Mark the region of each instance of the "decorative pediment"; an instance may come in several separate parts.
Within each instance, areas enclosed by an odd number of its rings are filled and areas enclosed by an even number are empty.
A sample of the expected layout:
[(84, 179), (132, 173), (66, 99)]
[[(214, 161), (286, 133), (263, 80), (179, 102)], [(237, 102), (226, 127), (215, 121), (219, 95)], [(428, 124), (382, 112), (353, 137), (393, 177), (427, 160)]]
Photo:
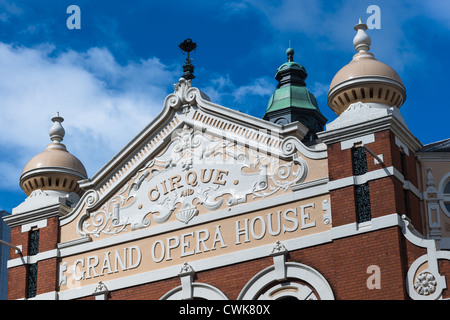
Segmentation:
[(326, 151), (307, 149), (299, 140), (306, 132), (300, 123), (282, 127), (214, 104), (199, 90), (190, 86), (190, 81), (182, 79), (175, 86), (175, 92), (167, 97), (161, 114), (92, 178), (80, 183), (87, 191), (71, 214), (62, 220), (62, 225), (75, 223), (78, 236), (89, 237), (111, 236), (171, 221), (187, 225), (198, 215), (219, 210), (229, 210), (241, 204), (253, 202), (292, 191), (291, 187), (305, 181), (308, 175), (308, 164), (305, 158), (326, 159)]
[(152, 223), (162, 224), (174, 215), (178, 221), (187, 224), (201, 211), (212, 211), (225, 207), (230, 208), (239, 204), (266, 198), (282, 190), (286, 191), (293, 185), (304, 180), (308, 173), (308, 166), (303, 158), (297, 158), (287, 161), (241, 146), (234, 142), (211, 136), (184, 125), (184, 127), (174, 131), (172, 140), (166, 149), (139, 169), (132, 179), (120, 189), (120, 191), (103, 204), (100, 209), (90, 213), (82, 218), (79, 223), (79, 233), (82, 235), (119, 234), (130, 226), (131, 230), (147, 227)]

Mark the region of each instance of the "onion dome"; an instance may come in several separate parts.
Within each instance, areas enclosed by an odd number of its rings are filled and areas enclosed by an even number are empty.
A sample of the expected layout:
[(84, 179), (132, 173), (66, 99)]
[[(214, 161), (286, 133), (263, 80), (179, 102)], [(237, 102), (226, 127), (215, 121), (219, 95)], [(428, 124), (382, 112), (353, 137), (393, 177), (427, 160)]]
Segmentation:
[(68, 152), (65, 145), (61, 143), (65, 134), (65, 131), (61, 124), (65, 120), (59, 114), (51, 119), (54, 123), (49, 132), (51, 142), (45, 150), (34, 157), (27, 163), (20, 178), (20, 186), (28, 197), (36, 189), (61, 191), (69, 193), (74, 192), (81, 196), (84, 191), (78, 186), (78, 181), (87, 178), (86, 170), (82, 163), (73, 155)]
[(373, 54), (369, 52), (371, 40), (366, 32), (367, 28), (366, 24), (362, 23), (360, 19), (358, 24), (354, 28), (357, 33), (353, 41), (355, 48), (358, 53), (354, 55), (352, 61), (341, 69), (335, 76), (332, 81), (329, 89), (328, 98), (328, 106), (338, 115), (345, 111), (350, 105), (356, 102), (371, 102), (383, 104), (392, 107), (400, 108), (406, 99), (406, 91), (402, 81), (396, 71), (386, 64), (376, 60)]
[(321, 113), (314, 95), (306, 88), (305, 80), (308, 75), (304, 67), (293, 59), (294, 51), (291, 47), (286, 50), (288, 61), (282, 64), (277, 70), (275, 78), (278, 82), (277, 88), (271, 97), (267, 105), (266, 112), (263, 119), (282, 125), (292, 122), (299, 121), (309, 129), (308, 133), (303, 140), (304, 142), (316, 140), (316, 133), (323, 130), (323, 127), (327, 120)]

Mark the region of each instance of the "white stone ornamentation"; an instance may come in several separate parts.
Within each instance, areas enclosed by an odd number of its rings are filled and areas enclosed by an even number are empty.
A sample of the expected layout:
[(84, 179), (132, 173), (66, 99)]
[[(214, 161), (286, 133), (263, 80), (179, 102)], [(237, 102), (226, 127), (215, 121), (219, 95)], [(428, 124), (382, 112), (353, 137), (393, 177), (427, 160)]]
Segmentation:
[(437, 283), (435, 278), (430, 272), (426, 271), (425, 271), (423, 272), (422, 272), (418, 275), (417, 276), (415, 280), (414, 288), (418, 294), (426, 296), (431, 294), (435, 292), (436, 291)]
[(134, 177), (96, 211), (84, 215), (79, 221), (78, 231), (81, 236), (93, 235), (97, 237), (101, 234), (115, 235), (127, 230), (129, 224), (132, 230), (148, 227), (152, 220), (159, 224), (167, 222), (175, 211), (175, 219), (187, 225), (199, 213), (201, 206), (211, 211), (226, 207), (231, 207), (252, 200), (263, 199), (281, 191), (286, 191), (295, 184), (303, 182), (309, 172), (306, 161), (295, 154), (291, 156), (291, 161), (282, 160), (277, 157), (254, 151), (231, 141), (207, 135), (186, 125), (173, 131), (171, 141), (164, 151), (137, 171)]

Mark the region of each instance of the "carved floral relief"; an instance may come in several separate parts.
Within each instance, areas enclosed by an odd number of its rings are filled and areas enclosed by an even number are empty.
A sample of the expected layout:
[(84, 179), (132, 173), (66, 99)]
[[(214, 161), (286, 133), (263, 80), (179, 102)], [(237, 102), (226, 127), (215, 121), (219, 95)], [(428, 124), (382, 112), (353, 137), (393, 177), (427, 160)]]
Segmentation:
[(304, 181), (308, 173), (307, 162), (293, 154), (290, 161), (282, 160), (275, 156), (262, 153), (240, 145), (235, 142), (207, 135), (186, 125), (174, 131), (171, 141), (164, 151), (137, 171), (133, 178), (97, 210), (81, 217), (78, 226), (78, 233), (83, 236), (93, 235), (97, 237), (101, 234), (114, 235), (127, 231), (148, 227), (152, 224), (163, 224), (172, 216), (184, 224), (188, 224), (201, 210), (213, 211), (226, 207), (230, 208), (239, 204), (266, 198), (282, 191), (287, 191), (292, 185)]

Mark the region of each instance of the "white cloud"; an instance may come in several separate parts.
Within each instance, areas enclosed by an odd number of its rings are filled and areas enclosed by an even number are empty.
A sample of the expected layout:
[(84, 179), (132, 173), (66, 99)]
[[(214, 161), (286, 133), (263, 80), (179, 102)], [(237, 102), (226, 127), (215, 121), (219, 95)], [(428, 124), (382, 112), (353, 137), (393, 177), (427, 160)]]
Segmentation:
[(319, 83), (321, 82), (315, 82), (310, 86), (309, 91), (314, 94), (315, 98), (318, 99), (318, 98), (324, 96), (326, 99), (328, 92), (329, 88), (329, 84)]
[[(450, 6), (447, 0), (430, 1), (425, 6), (422, 1), (394, 1), (380, 0), (375, 3), (364, 0), (346, 0), (333, 2), (325, 0), (284, 0), (280, 1), (260, 0), (244, 0), (246, 5), (259, 11), (266, 20), (275, 39), (282, 41), (292, 40), (293, 49), (301, 49), (310, 52), (324, 51), (331, 52), (349, 52), (349, 61), (355, 52), (352, 42), (355, 32), (352, 27), (357, 24), (360, 17), (364, 23), (372, 15), (365, 12), (370, 5), (375, 4), (379, 6), (381, 11), (381, 29), (367, 31), (372, 38), (372, 46), (371, 50), (379, 60), (387, 63), (400, 73), (407, 64), (421, 63), (423, 58), (409, 37), (406, 27), (412, 18), (428, 13), (433, 18), (444, 25), (450, 26), (446, 9)], [(267, 57), (279, 52), (279, 42), (274, 42), (266, 45)]]
[(243, 104), (250, 99), (257, 97), (269, 97), (276, 88), (276, 83), (272, 78), (266, 77), (260, 77), (252, 80), (247, 84), (239, 86), (234, 83), (229, 75), (219, 75), (215, 74), (208, 82), (210, 86), (199, 88), (208, 95), (213, 102), (218, 103), (225, 104), (226, 107), (230, 107), (230, 103), (234, 105), (237, 103), (239, 105)]
[[(63, 125), (67, 131), (64, 142), (71, 153), (75, 155), (83, 162), (91, 176), (154, 118), (160, 111), (169, 86), (176, 81), (175, 73), (155, 58), (119, 65), (107, 49), (93, 48), (84, 53), (72, 51), (56, 54), (52, 45), (43, 45), (33, 48), (17, 47), (0, 42), (0, 94), (2, 98), (0, 108), (0, 148), (8, 150), (7, 158), (3, 153), (0, 171), (7, 171), (11, 173), (0, 178), (0, 188), (10, 188), (12, 184), (17, 186), (20, 174), (27, 161), (36, 154), (44, 149), (49, 142), (48, 131), (52, 124), (50, 119), (58, 111), (65, 119)], [(9, 181), (14, 177), (15, 181)]]
[[(52, 124), (51, 119), (58, 111), (65, 120), (63, 123), (66, 133), (63, 143), (67, 145), (68, 150), (82, 161), (91, 177), (95, 173), (137, 134), (160, 112), (163, 102), (173, 83), (177, 81), (179, 72), (172, 70), (156, 58), (152, 58), (136, 62), (131, 61), (124, 65), (119, 64), (108, 49), (94, 47), (82, 53), (70, 50), (62, 53), (56, 53), (54, 45), (46, 44), (31, 48), (14, 46), (0, 42), (0, 94), (2, 98), (0, 108), (0, 146), (3, 154), (0, 171), (9, 173), (0, 175), (0, 189), (18, 188), (18, 181), (23, 168), (32, 157), (43, 150), (50, 141), (48, 132)], [(213, 102), (220, 103), (227, 102), (243, 104), (255, 97), (268, 96), (273, 93), (274, 88), (273, 79), (258, 78), (244, 86), (236, 86), (228, 75), (218, 75), (210, 81), (211, 87), (201, 89), (209, 95)]]

